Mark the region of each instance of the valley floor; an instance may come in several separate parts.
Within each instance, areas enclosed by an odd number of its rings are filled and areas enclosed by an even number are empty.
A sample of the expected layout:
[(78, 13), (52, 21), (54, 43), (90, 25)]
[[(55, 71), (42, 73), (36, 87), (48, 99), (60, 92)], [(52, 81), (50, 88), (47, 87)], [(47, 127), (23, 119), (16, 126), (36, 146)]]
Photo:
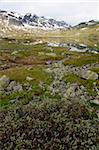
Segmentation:
[(99, 48), (93, 47), (93, 43), (88, 49), (95, 49), (95, 52), (93, 53), (89, 51), (82, 52), (76, 51), (72, 51), (67, 47), (61, 46), (57, 46), (57, 44), (52, 45), (48, 45), (49, 42), (39, 41), (37, 44), (36, 41), (27, 41), (10, 40), (6, 39), (0, 41), (0, 108), (0, 142), (1, 150), (11, 149), (20, 150), (86, 150), (98, 150), (99, 138), (99, 119), (99, 67)]

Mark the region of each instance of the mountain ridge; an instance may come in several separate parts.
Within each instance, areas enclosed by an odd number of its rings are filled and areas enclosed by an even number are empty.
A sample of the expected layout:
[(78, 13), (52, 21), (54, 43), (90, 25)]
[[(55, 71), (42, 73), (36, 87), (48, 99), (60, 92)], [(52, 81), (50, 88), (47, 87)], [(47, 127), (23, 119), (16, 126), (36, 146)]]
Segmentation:
[[(68, 24), (64, 21), (58, 21), (52, 18), (46, 18), (43, 16), (40, 17), (35, 14), (33, 15), (30, 13), (24, 14), (26, 15), (21, 15), (15, 12), (9, 11), (11, 12), (7, 11), (0, 10), (0, 37), (3, 38), (9, 37), (10, 38), (29, 38), (29, 39), (33, 37), (70, 37), (77, 36), (77, 37), (82, 35), (86, 35), (86, 33), (95, 34), (99, 34), (97, 33), (99, 30), (99, 22), (94, 20), (91, 20), (86, 22), (82, 22), (75, 26), (72, 26)], [(94, 29), (94, 33), (93, 32)]]
[(39, 16), (35, 14), (27, 13), (24, 15), (22, 15), (18, 13), (12, 11), (8, 11), (0, 10), (0, 23), (1, 25), (4, 21), (4, 24), (3, 25), (7, 27), (7, 26), (12, 25), (20, 27), (31, 28), (39, 28), (44, 30), (48, 30), (63, 29), (81, 28), (86, 27), (91, 25), (95, 25), (95, 24), (99, 23), (99, 22), (95, 20), (85, 21), (87, 22), (82, 22), (74, 26), (73, 26), (69, 24), (64, 21), (59, 21), (52, 18), (47, 18), (43, 16), (39, 17)]
[(40, 17), (34, 14), (33, 16), (31, 13), (28, 13), (23, 16), (18, 14), (19, 13), (14, 12), (10, 11), (12, 12), (4, 11), (0, 10), (0, 16), (1, 20), (7, 21), (6, 22), (7, 25), (13, 24), (12, 25), (27, 27), (32, 28), (52, 29), (60, 29), (64, 28), (66, 29), (71, 27), (72, 26), (68, 24), (64, 21), (58, 21), (52, 18), (46, 18), (43, 16)]

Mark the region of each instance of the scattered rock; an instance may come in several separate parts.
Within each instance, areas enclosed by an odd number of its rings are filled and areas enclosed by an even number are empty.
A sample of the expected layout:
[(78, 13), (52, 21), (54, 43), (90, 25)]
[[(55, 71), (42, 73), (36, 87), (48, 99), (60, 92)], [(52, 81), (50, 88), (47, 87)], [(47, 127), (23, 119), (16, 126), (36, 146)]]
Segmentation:
[(89, 102), (93, 103), (95, 103), (93, 104), (99, 105), (99, 99), (96, 99)]
[[(71, 74), (73, 75), (73, 74), (78, 76), (82, 78), (82, 76), (86, 74), (88, 75), (83, 77), (85, 79), (89, 79), (93, 80), (94, 78), (94, 80), (98, 79), (98, 77), (97, 73), (94, 72), (89, 70), (90, 69), (94, 67), (94, 68), (96, 67), (97, 69), (98, 65), (99, 64), (89, 64), (83, 67), (82, 66), (78, 67), (72, 66), (73, 65), (64, 66), (62, 62), (57, 62), (59, 63), (53, 63), (46, 69), (44, 70), (47, 72), (52, 74), (54, 79), (52, 83), (48, 86), (48, 90), (50, 91), (52, 95), (58, 95), (64, 99), (64, 98), (66, 99), (71, 98), (75, 100), (76, 99), (83, 101), (92, 100), (96, 98), (96, 96), (89, 95), (85, 86), (77, 84), (78, 83), (69, 83), (67, 79), (67, 82), (64, 82), (63, 80), (64, 76)], [(96, 94), (97, 95), (99, 94), (98, 90), (96, 86), (96, 84), (95, 84), (93, 89)]]
[(0, 87), (0, 93), (1, 95), (4, 91), (3, 87), (1, 85)]
[(7, 88), (7, 91), (12, 91), (16, 85), (16, 83), (17, 82), (14, 81), (10, 82), (10, 83)]
[(26, 84), (25, 82), (23, 86), (24, 90), (31, 91), (32, 89), (32, 87), (28, 81)]
[(69, 98), (67, 97), (71, 97), (75, 96), (75, 91), (77, 87), (76, 86), (72, 86), (72, 85), (66, 90), (65, 97)]
[(16, 99), (12, 99), (14, 100), (10, 100), (11, 105), (12, 104), (16, 103)]
[(50, 53), (45, 53), (46, 56), (50, 56), (55, 57), (56, 55), (57, 54), (52, 52)]
[(17, 85), (13, 87), (13, 91), (16, 92), (22, 92), (23, 90), (22, 85), (18, 83)]
[(3, 88), (7, 87), (10, 81), (8, 77), (5, 75), (3, 75), (0, 79), (0, 87), (4, 87)]
[(52, 64), (52, 61), (50, 60), (48, 61), (46, 61), (45, 64), (47, 65)]
[(26, 78), (27, 81), (32, 81), (34, 79), (32, 77), (28, 76)]
[(97, 80), (98, 78), (98, 74), (92, 71), (89, 70), (81, 73), (83, 74), (81, 75), (84, 79)]
[[(3, 93), (7, 94), (7, 95), (12, 93), (15, 92), (22, 92), (24, 90), (31, 91), (32, 89), (32, 87), (29, 82), (28, 82), (24, 84), (17, 83), (16, 81), (10, 81), (10, 79), (6, 76), (5, 75), (1, 77), (0, 80), (0, 94), (4, 94)], [(26, 79), (29, 81), (32, 81), (34, 79), (28, 76), (27, 77)]]
[(19, 54), (18, 53), (18, 51), (14, 51), (10, 54), (13, 55)]

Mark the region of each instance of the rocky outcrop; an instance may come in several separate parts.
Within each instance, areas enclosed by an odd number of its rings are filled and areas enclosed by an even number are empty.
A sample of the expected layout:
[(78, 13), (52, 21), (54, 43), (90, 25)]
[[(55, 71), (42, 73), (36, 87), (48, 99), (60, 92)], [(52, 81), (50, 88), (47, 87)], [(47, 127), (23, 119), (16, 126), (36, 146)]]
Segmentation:
[(70, 83), (68, 80), (65, 82), (64, 83), (63, 77), (66, 75), (72, 74), (76, 75), (80, 78), (87, 81), (88, 79), (89, 81), (89, 79), (93, 81), (98, 79), (98, 74), (94, 72), (89, 70), (89, 69), (93, 68), (94, 65), (94, 68), (99, 66), (97, 65), (99, 64), (95, 64), (87, 65), (82, 67), (66, 66), (63, 65), (62, 62), (57, 62), (59, 63), (55, 63), (51, 65), (48, 66), (50, 67), (45, 70), (46, 71), (50, 73), (54, 75), (53, 76), (54, 80), (53, 81), (48, 88), (48, 89), (52, 94), (57, 95), (58, 95), (64, 99), (64, 98), (67, 99), (72, 99), (76, 100), (76, 99), (84, 101), (84, 100), (88, 101), (97, 99), (98, 94), (99, 96), (99, 91), (94, 81), (92, 86), (93, 90), (91, 91), (96, 93), (96, 96), (92, 96), (92, 95), (88, 93), (88, 89), (82, 84), (79, 84), (75, 82), (74, 83)]
[(98, 74), (92, 71), (88, 70), (89, 71), (85, 71), (81, 73), (81, 77), (85, 79), (93, 80), (97, 80), (98, 78)]
[[(15, 81), (11, 81), (6, 75), (3, 75), (0, 79), (0, 94), (6, 93), (4, 94), (10, 94), (14, 92), (21, 92), (25, 90), (30, 91), (31, 89), (32, 91), (31, 86), (28, 82), (24, 84), (20, 84), (20, 83)], [(31, 81), (32, 78), (28, 77), (28, 81)]]
[(5, 75), (3, 75), (0, 79), (0, 87), (4, 88), (7, 87), (10, 81), (8, 77)]
[(66, 75), (72, 73), (77, 75), (86, 79), (90, 79), (94, 80), (98, 79), (98, 74), (92, 71), (91, 70), (90, 72), (91, 68), (98, 68), (99, 66), (99, 64), (93, 64), (95, 63), (91, 64), (88, 64), (83, 66), (77, 67), (76, 67), (72, 65), (68, 65), (64, 66), (62, 62), (57, 62), (59, 63), (55, 63), (51, 65), (48, 66), (50, 67), (46, 69), (46, 72), (52, 73), (54, 76), (54, 77), (60, 79), (61, 81), (65, 74)]
[(18, 83), (17, 83), (14, 81), (10, 82), (10, 83), (7, 88), (7, 91), (10, 92), (10, 91), (17, 92), (22, 92), (23, 90), (22, 85)]

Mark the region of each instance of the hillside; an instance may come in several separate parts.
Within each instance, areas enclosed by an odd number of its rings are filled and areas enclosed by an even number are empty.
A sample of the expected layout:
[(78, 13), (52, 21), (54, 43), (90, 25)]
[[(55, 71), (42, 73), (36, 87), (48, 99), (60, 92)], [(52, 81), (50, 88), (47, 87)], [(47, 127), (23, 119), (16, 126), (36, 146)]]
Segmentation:
[(27, 14), (23, 16), (18, 14), (14, 12), (12, 12), (0, 11), (0, 36), (6, 38), (4, 37), (19, 39), (28, 39), (32, 38), (45, 37), (45, 39), (51, 37), (66, 37), (66, 39), (72, 40), (75, 36), (75, 40), (81, 39), (85, 37), (88, 39), (89, 37), (91, 40), (91, 37), (97, 40), (98, 42), (99, 36), (99, 29), (98, 31), (99, 26), (99, 22), (97, 21), (92, 20), (88, 22), (81, 23), (76, 26), (72, 27), (72, 26), (63, 21), (57, 21), (53, 19), (47, 19), (43, 16), (44, 17), (38, 17), (37, 15)]

